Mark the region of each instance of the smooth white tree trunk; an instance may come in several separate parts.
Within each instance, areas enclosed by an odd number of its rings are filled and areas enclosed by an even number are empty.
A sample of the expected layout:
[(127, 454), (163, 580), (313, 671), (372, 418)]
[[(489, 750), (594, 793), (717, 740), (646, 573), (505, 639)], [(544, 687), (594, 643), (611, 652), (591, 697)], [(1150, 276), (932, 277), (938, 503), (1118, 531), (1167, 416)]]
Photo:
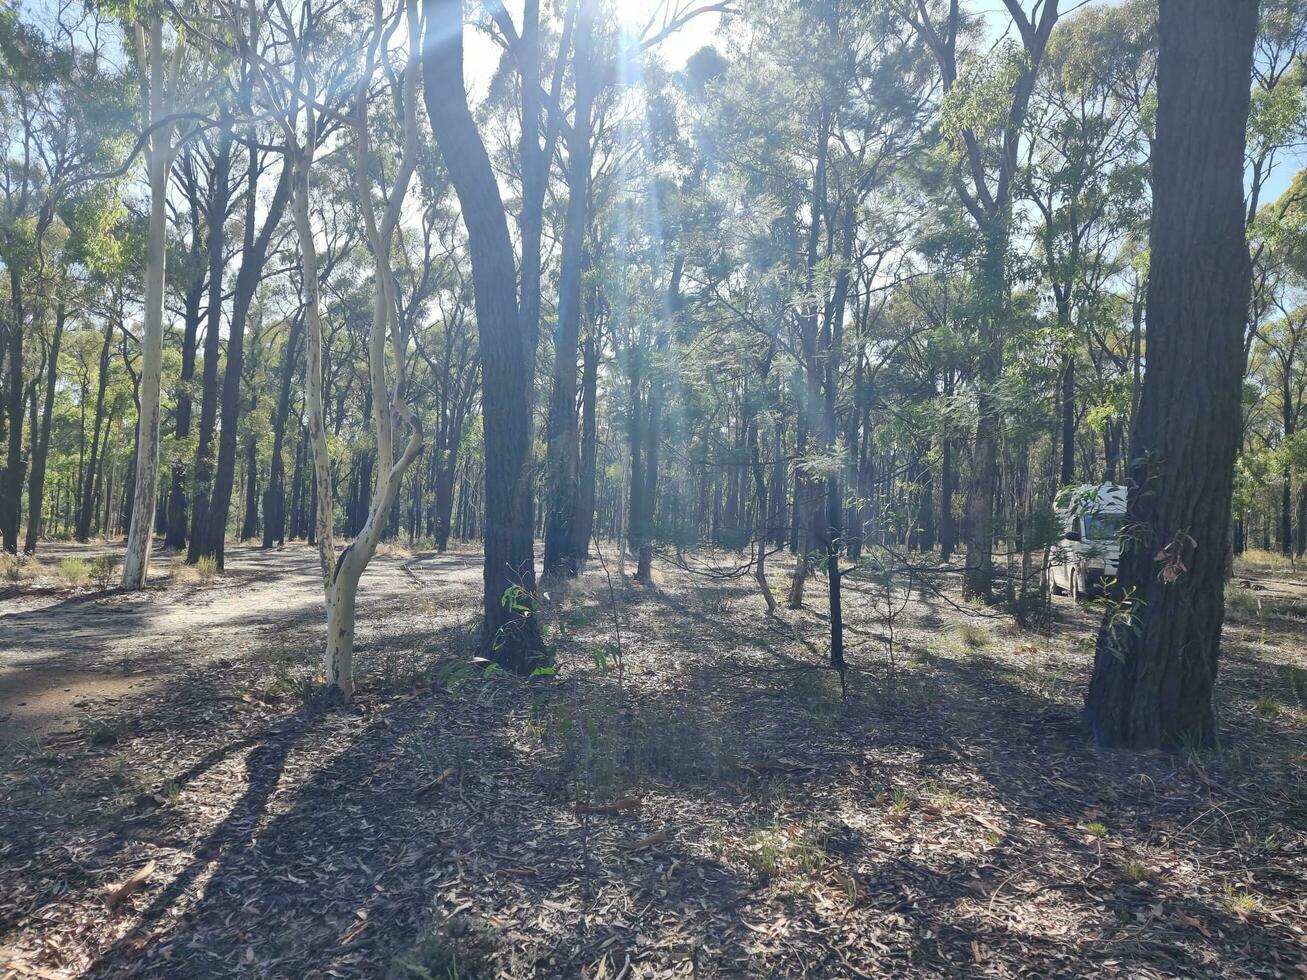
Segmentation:
[(151, 205), (148, 226), (143, 318), (140, 344), (142, 356), (139, 427), (132, 513), (121, 582), (123, 589), (136, 590), (144, 588), (147, 579), (158, 488), (162, 354), (166, 257), (166, 194), (172, 159), (172, 125), (157, 125), (170, 113), (167, 72), (162, 45), (162, 22), (157, 16), (150, 25), (148, 41), (142, 28), (136, 30), (137, 49), (147, 76), (142, 81), (143, 117), (147, 126), (156, 126), (148, 137), (146, 155)]

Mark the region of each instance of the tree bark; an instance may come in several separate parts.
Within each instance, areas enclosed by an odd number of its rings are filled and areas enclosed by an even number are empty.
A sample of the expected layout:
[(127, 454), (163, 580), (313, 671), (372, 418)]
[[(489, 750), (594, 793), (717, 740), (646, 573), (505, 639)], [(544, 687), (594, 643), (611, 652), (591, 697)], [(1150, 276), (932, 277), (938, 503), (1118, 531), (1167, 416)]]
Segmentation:
[(1119, 577), (1128, 597), (1129, 623), (1110, 610), (1101, 626), (1085, 712), (1086, 725), (1097, 744), (1133, 748), (1211, 746), (1218, 735), (1212, 700), (1224, 608), (1223, 587), (1235, 461), (1239, 440), (1244, 330), (1251, 287), (1251, 270), (1244, 229), (1242, 175), (1253, 46), (1258, 13), (1256, 0), (1160, 0), (1158, 25), (1157, 134), (1153, 163), (1154, 194), (1147, 307), (1148, 356), (1132, 443), (1126, 537)]
[(280, 386), (272, 420), (273, 440), (271, 451), (268, 483), (264, 493), (264, 524), (262, 547), (269, 548), (275, 543), (284, 543), (286, 502), (285, 485), (285, 468), (283, 458), (284, 439), (290, 405), (291, 386), (298, 357), (299, 342), (303, 331), (303, 312), (292, 318), (281, 367)]
[(96, 399), (89, 459), (84, 476), (84, 483), (79, 497), (80, 507), (75, 526), (75, 539), (82, 543), (89, 539), (95, 511), (94, 487), (108, 376), (110, 354), (115, 324), (110, 319), (106, 325), (99, 361)]
[(574, 65), (576, 92), (573, 124), (568, 137), (568, 200), (561, 259), (553, 384), (547, 431), (548, 478), (543, 570), (545, 576), (575, 577), (580, 564), (577, 539), (579, 449), (577, 427), (577, 352), (580, 328), (584, 241), (587, 228), (591, 163), (591, 116), (596, 86), (595, 67), (592, 63), (591, 41), (597, 9), (596, 0), (582, 0), (577, 26)]
[(463, 17), (461, 0), (425, 0), (427, 34), (423, 57), (424, 97), (433, 132), (458, 197), (469, 238), (482, 365), (482, 397), (485, 446), (485, 544), (482, 649), (503, 668), (527, 674), (547, 659), (536, 610), (536, 582), (532, 531), (530, 394), (533, 368), (514, 289), (516, 269), (504, 208), (492, 166), (467, 104), (463, 66)]
[[(196, 359), (196, 348), (206, 276), (200, 202), (193, 172), (193, 157), (188, 149), (183, 168), (191, 209), (192, 236), (188, 264), (191, 274), (186, 286), (184, 300), (184, 327), (181, 368), (176, 400), (175, 435), (179, 445), (189, 438), (193, 412), (192, 386)], [(179, 552), (186, 545), (188, 507), (187, 466), (179, 459), (174, 462), (168, 500), (165, 545)]]
[(235, 285), (222, 387), (221, 420), (212, 495), (200, 532), (192, 542), (190, 561), (203, 555), (214, 557), (219, 568), (224, 567), (226, 530), (235, 477), (246, 325), (267, 258), (269, 248), (286, 208), (291, 188), (291, 170), (285, 164), (258, 234), (254, 230), (258, 210), (257, 187), (260, 166), (257, 154), (250, 152), (245, 222), (241, 264)]
[(29, 487), (28, 520), (24, 545), (24, 552), (30, 555), (35, 553), (39, 536), (42, 532), (42, 524), (44, 497), (44, 486), (50, 441), (52, 414), (58, 377), (57, 369), (66, 314), (66, 305), (62, 300), (57, 304), (49, 354), (40, 423), (32, 458)]
[(225, 264), (226, 218), (230, 202), (231, 137), (225, 130), (220, 136), (210, 176), (207, 240), (208, 288), (201, 382), (201, 402), (197, 436), (197, 447), (191, 491), (191, 521), (187, 558), (192, 563), (201, 556), (199, 540), (207, 519), (213, 489), (214, 439), (216, 432), (219, 391), (220, 332)]
[[(147, 579), (157, 498), (161, 409), (161, 382), (166, 263), (166, 192), (173, 154), (171, 124), (163, 122), (172, 109), (163, 46), (162, 15), (154, 15), (149, 26), (149, 81), (144, 87), (148, 95), (147, 120), (157, 126), (149, 137), (148, 167), (151, 203), (148, 225), (144, 307), (141, 343), (140, 405), (132, 512), (123, 567), (122, 588), (130, 590), (144, 589)], [(137, 29), (138, 50), (145, 51), (144, 30)]]
[(17, 553), (19, 519), (24, 468), (21, 454), (22, 442), (24, 392), (23, 387), (23, 345), (25, 312), (23, 306), (22, 280), (20, 270), (16, 264), (10, 266), (10, 279), (12, 320), (10, 324), (6, 356), (7, 366), (7, 382), (4, 411), (8, 427), (6, 462), (0, 487), (0, 539), (6, 552)]

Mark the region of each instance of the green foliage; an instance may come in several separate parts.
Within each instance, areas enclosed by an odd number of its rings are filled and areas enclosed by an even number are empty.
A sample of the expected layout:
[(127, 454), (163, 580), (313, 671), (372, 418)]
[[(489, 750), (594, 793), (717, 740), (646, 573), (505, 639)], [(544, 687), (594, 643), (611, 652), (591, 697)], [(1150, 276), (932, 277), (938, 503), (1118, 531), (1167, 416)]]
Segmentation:
[(81, 587), (87, 584), (91, 578), (91, 568), (84, 560), (77, 558), (64, 558), (58, 566), (58, 576), (65, 585), (72, 587)]
[(96, 557), (91, 564), (89, 574), (91, 579), (99, 589), (106, 589), (112, 586), (117, 579), (118, 569), (122, 561), (116, 554), (103, 554)]

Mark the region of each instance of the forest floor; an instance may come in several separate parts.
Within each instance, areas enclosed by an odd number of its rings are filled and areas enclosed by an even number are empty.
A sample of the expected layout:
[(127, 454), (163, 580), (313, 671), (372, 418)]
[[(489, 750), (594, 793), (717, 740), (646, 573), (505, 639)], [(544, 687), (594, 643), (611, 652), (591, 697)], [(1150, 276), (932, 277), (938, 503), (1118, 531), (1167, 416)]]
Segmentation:
[[(1221, 750), (1172, 754), (1099, 753), (1086, 743), (1077, 721), (1099, 615), (1058, 598), (1048, 624), (1020, 630), (1008, 616), (959, 602), (950, 573), (919, 572), (889, 621), (879, 583), (853, 574), (846, 599), (850, 670), (847, 695), (826, 663), (825, 580), (813, 579), (807, 609), (768, 616), (751, 580), (660, 564), (653, 586), (624, 583), (595, 565), (568, 591), (552, 590), (543, 611), (559, 674), (517, 681), (474, 661), (481, 590), (477, 555), (391, 552), (374, 560), (359, 594), (359, 695), (349, 708), (324, 711), (314, 697), (323, 629), (314, 552), (299, 544), (276, 552), (232, 548), (226, 573), (204, 582), (182, 572), (137, 596), (55, 583), (60, 560), (98, 553), (92, 546), (53, 546), (21, 583), (0, 583), (0, 977), (389, 978), (575, 977), (1307, 976), (1307, 575), (1269, 557), (1241, 563), (1231, 590), (1220, 681)], [(773, 586), (788, 577), (774, 560)]]

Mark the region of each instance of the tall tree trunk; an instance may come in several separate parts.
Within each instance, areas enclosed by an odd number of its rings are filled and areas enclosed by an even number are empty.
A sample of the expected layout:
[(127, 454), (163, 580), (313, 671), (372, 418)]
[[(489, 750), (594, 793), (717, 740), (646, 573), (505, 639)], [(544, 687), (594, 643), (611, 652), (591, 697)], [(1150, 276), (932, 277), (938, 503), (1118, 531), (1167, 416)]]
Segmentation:
[(1252, 277), (1244, 229), (1242, 177), (1252, 58), (1258, 11), (1256, 0), (1160, 0), (1158, 30), (1157, 135), (1153, 161), (1154, 197), (1147, 306), (1148, 356), (1131, 451), (1128, 533), (1118, 576), (1129, 598), (1129, 624), (1113, 610), (1103, 620), (1085, 710), (1086, 723), (1097, 744), (1135, 748), (1213, 745), (1217, 732), (1212, 700), (1223, 615), (1223, 581), (1230, 522), (1234, 464), (1239, 441), (1244, 332)]
[[(190, 186), (192, 235), (189, 259), (191, 275), (185, 289), (184, 304), (184, 327), (180, 378), (176, 398), (175, 435), (179, 445), (183, 445), (190, 435), (193, 410), (192, 388), (196, 358), (196, 349), (206, 275), (200, 203), (193, 182)], [(178, 458), (173, 463), (168, 501), (165, 545), (177, 552), (186, 546), (188, 499), (185, 462)], [(189, 160), (185, 171), (189, 173)]]
[(194, 473), (191, 489), (191, 511), (187, 561), (193, 563), (202, 555), (200, 539), (206, 524), (213, 490), (214, 440), (216, 433), (219, 392), (219, 370), (226, 236), (226, 217), (230, 202), (231, 136), (225, 129), (219, 136), (219, 141), (210, 173), (209, 205), (207, 234), (208, 288), (201, 380), (201, 402)]
[(1070, 485), (1074, 477), (1075, 397), (1075, 368), (1074, 355), (1069, 354), (1064, 359), (1061, 380), (1061, 455), (1060, 486)]
[(262, 277), (272, 239), (282, 219), (291, 191), (291, 168), (283, 165), (282, 172), (258, 234), (254, 230), (258, 212), (257, 184), (260, 167), (258, 154), (250, 152), (247, 182), (247, 195), (242, 258), (235, 285), (222, 387), (221, 420), (212, 495), (198, 542), (193, 542), (195, 554), (212, 556), (220, 569), (224, 566), (225, 539), (235, 477), (244, 359), (244, 342), (249, 313)]
[(254, 434), (251, 432), (246, 435), (245, 461), (246, 491), (244, 496), (245, 510), (242, 524), (241, 541), (252, 539), (258, 535), (258, 487), (257, 442)]
[(982, 229), (984, 240), (979, 276), (984, 290), (987, 309), (981, 317), (981, 350), (977, 375), (977, 420), (967, 501), (966, 565), (964, 573), (964, 597), (989, 602), (993, 597), (993, 560), (995, 496), (998, 477), (997, 453), (1000, 424), (996, 389), (1002, 375), (1003, 331), (1007, 309), (1006, 256), (1008, 245), (1007, 213), (990, 218), (989, 226)]
[(597, 10), (596, 0), (581, 0), (578, 20), (574, 64), (576, 93), (573, 124), (568, 139), (568, 199), (561, 257), (553, 384), (548, 420), (547, 443), (548, 480), (543, 565), (544, 576), (575, 576), (580, 564), (577, 539), (579, 449), (577, 427), (577, 351), (580, 331), (584, 240), (587, 228), (591, 163), (591, 112), (597, 86), (590, 42)]
[(597, 387), (599, 355), (596, 334), (598, 326), (592, 309), (583, 349), (583, 360), (581, 386), (581, 438), (578, 509), (574, 547), (578, 555), (588, 559), (590, 542), (593, 535), (596, 487), (598, 440), (597, 435)]
[(457, 195), (468, 232), (482, 364), (482, 401), (485, 447), (485, 529), (483, 650), (503, 668), (527, 674), (546, 659), (536, 608), (531, 482), (531, 395), (533, 366), (514, 291), (516, 267), (503, 204), (492, 166), (467, 104), (463, 66), (463, 16), (461, 0), (424, 0), (427, 34), (423, 57), (423, 94), (434, 135)]
[(23, 285), (19, 266), (15, 263), (10, 265), (10, 281), (12, 317), (5, 356), (7, 369), (4, 412), (8, 430), (6, 463), (0, 483), (0, 539), (6, 552), (17, 553), (22, 487), (25, 469), (22, 458), (23, 403), (24, 399), (23, 374), (23, 346), (25, 311), (23, 307)]
[(264, 526), (262, 546), (269, 549), (275, 543), (284, 543), (286, 501), (283, 453), (284, 439), (290, 405), (291, 386), (298, 356), (299, 341), (303, 330), (303, 313), (292, 318), (281, 367), (280, 386), (272, 420), (273, 442), (271, 450), (268, 483), (264, 493)]
[(158, 490), (161, 407), (161, 385), (166, 263), (166, 194), (173, 153), (171, 124), (162, 122), (171, 110), (171, 100), (166, 91), (167, 84), (161, 15), (154, 15), (150, 27), (150, 82), (147, 87), (150, 103), (147, 118), (156, 125), (149, 139), (148, 167), (151, 203), (148, 225), (143, 320), (141, 343), (140, 406), (132, 512), (123, 567), (122, 588), (132, 590), (144, 589), (147, 579)]
[(29, 487), (28, 519), (24, 547), (25, 554), (32, 554), (36, 552), (38, 538), (42, 531), (42, 522), (44, 499), (44, 486), (50, 441), (52, 414), (58, 377), (57, 369), (66, 314), (66, 305), (61, 299), (57, 304), (50, 349), (48, 356), (44, 395), (39, 428), (33, 451)]
[(106, 327), (98, 365), (98, 378), (89, 461), (84, 474), (84, 484), (80, 494), (80, 507), (75, 526), (75, 537), (80, 543), (89, 540), (95, 508), (94, 487), (108, 376), (110, 354), (115, 325), (110, 319)]

